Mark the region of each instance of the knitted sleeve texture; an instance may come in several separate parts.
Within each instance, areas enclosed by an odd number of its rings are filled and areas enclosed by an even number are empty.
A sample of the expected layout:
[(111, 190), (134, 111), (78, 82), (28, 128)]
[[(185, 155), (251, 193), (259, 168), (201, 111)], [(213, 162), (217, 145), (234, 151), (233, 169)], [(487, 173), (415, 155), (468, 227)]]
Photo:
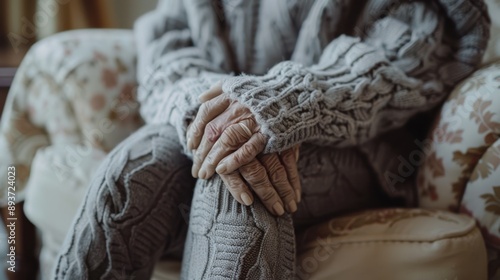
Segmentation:
[(459, 81), (475, 70), (487, 43), (488, 19), (483, 10), (471, 1), (456, 1), (456, 5), (449, 1), (440, 0), (446, 2), (444, 13), (436, 3), (420, 2), (405, 2), (393, 7), (384, 15), (370, 22), (367, 18), (359, 20), (365, 25), (357, 29), (359, 34), (343, 35), (333, 40), (325, 47), (319, 60), (308, 66), (293, 60), (280, 63), (263, 76), (240, 76), (226, 79), (222, 88), (233, 99), (247, 106), (255, 115), (262, 131), (269, 139), (265, 152), (282, 151), (301, 142), (311, 142), (322, 145), (337, 146), (348, 146), (362, 143), (382, 133), (403, 126), (415, 113), (427, 110), (439, 104)]
[[(197, 5), (188, 5), (190, 1), (172, 0), (160, 0), (157, 9), (141, 17), (136, 23), (134, 29), (138, 52), (138, 99), (141, 105), (141, 114), (147, 123), (172, 124), (177, 130), (181, 142), (184, 146), (186, 142), (185, 136), (188, 123), (194, 118), (199, 106), (198, 96), (220, 80), (227, 76), (227, 61), (223, 44), (219, 39), (212, 36), (216, 31), (218, 19), (212, 14), (206, 12), (209, 7), (202, 8)], [(203, 19), (203, 25), (195, 23), (191, 19), (199, 19)]]

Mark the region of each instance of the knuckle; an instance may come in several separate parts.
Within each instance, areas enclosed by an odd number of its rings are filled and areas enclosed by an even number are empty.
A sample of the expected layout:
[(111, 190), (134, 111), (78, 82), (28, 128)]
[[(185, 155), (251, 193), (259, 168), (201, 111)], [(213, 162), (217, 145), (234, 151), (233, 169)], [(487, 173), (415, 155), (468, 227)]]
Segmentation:
[(257, 145), (256, 147), (255, 143), (247, 142), (246, 144), (241, 147), (242, 151), (242, 155), (243, 154), (248, 157), (249, 156), (251, 156), (257, 152), (255, 151), (258, 151)]
[(205, 130), (205, 132), (204, 132), (208, 140), (213, 143), (214, 142), (218, 139), (220, 132), (219, 132), (220, 130), (214, 122), (210, 122), (206, 125)]
[(250, 164), (245, 166), (244, 165), (243, 171), (245, 174), (247, 178), (247, 180), (251, 181), (254, 185), (264, 186), (266, 182), (266, 175), (265, 171), (261, 168), (260, 168), (255, 164)]
[(242, 187), (239, 183), (234, 180), (229, 180), (227, 185), (226, 186), (230, 191), (230, 192), (234, 194), (237, 194), (241, 193)]
[[(257, 124), (253, 117), (249, 117), (244, 120), (245, 125), (246, 125), (251, 129), (256, 127), (257, 125)], [(245, 107), (244, 108), (244, 114), (251, 114), (249, 115), (253, 116), (249, 109)]]
[(241, 127), (243, 126), (239, 125), (241, 124), (231, 125), (231, 130), (234, 135), (236, 139), (243, 140), (249, 139), (251, 135), (248, 135), (247, 131)]
[(220, 139), (221, 143), (225, 146), (230, 148), (234, 148), (237, 147), (238, 143), (237, 139), (234, 134), (230, 130), (230, 128), (229, 128), (225, 130)]
[(264, 202), (270, 202), (274, 200), (275, 198), (275, 194), (272, 190), (271, 188), (266, 188), (268, 189), (265, 189), (260, 193), (259, 198)]
[(201, 134), (199, 130), (199, 125), (197, 121), (196, 121), (191, 124), (191, 131), (193, 135), (193, 136), (198, 137), (201, 135)]
[(284, 152), (281, 156), (281, 158), (284, 160), (282, 161), (289, 162), (295, 162), (295, 154), (290, 150), (288, 150)]
[(284, 198), (289, 199), (287, 200), (292, 200), (294, 196), (294, 192), (291, 188), (287, 188), (283, 190), (280, 193), (280, 195)]
[(300, 182), (300, 178), (296, 172), (292, 172), (288, 175), (291, 182), (292, 181), (296, 181)]
[(245, 161), (245, 156), (241, 153), (235, 152), (233, 158), (234, 158), (234, 162), (239, 165), (243, 164)]
[(200, 163), (204, 160), (204, 158), (201, 152), (198, 151), (194, 156), (194, 161)]
[(199, 113), (202, 118), (206, 117), (208, 113), (211, 109), (211, 105), (209, 100), (208, 102), (206, 102), (202, 103), (199, 109)]
[(285, 171), (282, 167), (278, 167), (274, 172), (272, 172), (271, 178), (273, 182), (279, 183), (283, 183), (287, 181), (287, 175)]
[(270, 156), (268, 156), (264, 158), (265, 162), (270, 170), (271, 171), (274, 173), (274, 171), (278, 170), (281, 164), (278, 158), (274, 155)]
[(261, 136), (261, 134), (256, 134), (255, 140), (254, 140), (257, 145), (262, 148), (263, 150), (266, 145), (268, 141), (266, 137), (267, 136)]
[(213, 167), (215, 165), (215, 161), (216, 157), (215, 155), (216, 154), (210, 153), (206, 156), (205, 160), (206, 164), (210, 167)]
[(234, 191), (240, 190), (243, 188), (241, 180), (237, 180), (239, 179), (233, 175), (235, 174), (232, 174), (228, 175), (221, 175), (221, 179), (222, 177), (224, 181), (227, 188), (233, 193), (234, 193)]
[(257, 187), (266, 188), (271, 187), (268, 185), (268, 181), (265, 175), (265, 174), (258, 173), (254, 178), (254, 182), (253, 180), (255, 186)]

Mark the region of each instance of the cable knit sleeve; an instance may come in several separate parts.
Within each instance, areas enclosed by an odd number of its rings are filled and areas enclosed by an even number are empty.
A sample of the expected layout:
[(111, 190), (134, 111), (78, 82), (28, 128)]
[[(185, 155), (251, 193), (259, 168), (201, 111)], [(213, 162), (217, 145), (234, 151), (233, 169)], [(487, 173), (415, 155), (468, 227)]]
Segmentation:
[(421, 2), (402, 4), (371, 23), (366, 23), (362, 30), (369, 30), (358, 36), (340, 36), (325, 47), (319, 61), (309, 67), (297, 62), (289, 61), (278, 64), (263, 77), (241, 76), (228, 79), (223, 83), (223, 90), (234, 99), (248, 106), (255, 115), (263, 133), (269, 138), (265, 152), (281, 151), (299, 143), (308, 141), (323, 145), (345, 146), (358, 144), (368, 140), (383, 132), (402, 126), (415, 113), (429, 109), (443, 100), (452, 86), (471, 73), (479, 63), (488, 39), (488, 19), (483, 10), (471, 1), (455, 1), (459, 6), (447, 1), (446, 12), (442, 12), (439, 6)]
[(195, 117), (199, 105), (198, 96), (215, 83), (227, 76), (228, 63), (223, 44), (216, 35), (218, 26), (209, 5), (203, 6), (190, 4), (191, 0), (160, 0), (157, 9), (141, 17), (136, 23), (134, 29), (138, 51), (138, 99), (141, 105), (141, 114), (147, 123), (168, 123), (176, 127), (182, 144), (185, 144), (185, 135), (188, 122)]

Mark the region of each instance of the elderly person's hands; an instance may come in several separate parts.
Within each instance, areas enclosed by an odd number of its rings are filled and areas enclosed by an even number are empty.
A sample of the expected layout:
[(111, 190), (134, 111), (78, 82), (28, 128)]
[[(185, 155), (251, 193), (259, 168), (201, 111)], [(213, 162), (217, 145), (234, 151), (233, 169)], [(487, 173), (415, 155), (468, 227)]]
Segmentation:
[(253, 196), (246, 183), (248, 183), (269, 211), (277, 215), (282, 215), (285, 207), (288, 212), (292, 213), (296, 211), (297, 204), (300, 200), (300, 181), (297, 169), (298, 147), (287, 150), (280, 154), (276, 153), (260, 156), (267, 142), (266, 137), (259, 132), (259, 127), (251, 111), (237, 102), (230, 100), (223, 92), (219, 83), (199, 98), (202, 104), (196, 118), (190, 126), (187, 135), (189, 149), (193, 150), (194, 160), (192, 171), (192, 176), (204, 179), (208, 179), (217, 171), (236, 200), (245, 205), (253, 204)]
[(200, 97), (202, 104), (195, 119), (189, 128), (187, 134), (187, 142), (188, 148), (192, 150), (196, 149), (192, 171), (192, 176), (204, 179), (208, 179), (215, 173), (216, 169), (218, 174), (228, 174), (238, 169), (251, 161), (264, 150), (267, 142), (266, 137), (262, 134), (254, 116), (249, 109), (237, 102), (232, 100), (223, 92), (220, 84), (218, 84)]
[(249, 186), (260, 199), (269, 212), (279, 216), (284, 214), (285, 210), (290, 213), (294, 213), (297, 209), (297, 204), (300, 200), (300, 180), (297, 169), (298, 147), (287, 150), (280, 154), (276, 153), (265, 155), (260, 155), (238, 169), (228, 174), (220, 174), (221, 178), (230, 192), (237, 201), (247, 206), (253, 204), (253, 196)]

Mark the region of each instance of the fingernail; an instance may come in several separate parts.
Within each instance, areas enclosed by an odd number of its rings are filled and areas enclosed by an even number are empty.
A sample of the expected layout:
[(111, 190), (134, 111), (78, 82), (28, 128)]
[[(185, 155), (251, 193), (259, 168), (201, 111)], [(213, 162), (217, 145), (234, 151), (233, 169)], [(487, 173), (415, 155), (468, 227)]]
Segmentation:
[(296, 212), (297, 208), (297, 203), (296, 205), (295, 200), (294, 202), (293, 200), (289, 202), (288, 207), (288, 211), (289, 213), (293, 213)]
[(193, 164), (193, 166), (191, 171), (192, 173), (192, 175), (194, 178), (198, 178), (198, 174), (197, 170)]
[(192, 148), (191, 141), (191, 137), (188, 137), (187, 140), (187, 145), (190, 150)]
[(206, 176), (207, 176), (207, 172), (205, 168), (202, 168), (199, 172), (199, 178), (203, 179), (207, 179)]
[(273, 209), (278, 216), (280, 216), (284, 214), (284, 210), (282, 205), (280, 204), (282, 203), (276, 202), (273, 207)]
[(253, 201), (251, 197), (246, 193), (242, 193), (240, 197), (242, 201), (243, 201), (246, 206), (248, 206), (252, 205)]
[(227, 170), (227, 166), (225, 162), (223, 161), (221, 162), (220, 162), (216, 168), (216, 172), (219, 174), (224, 174)]
[(295, 190), (296, 195), (297, 203), (300, 203), (301, 199), (301, 191), (299, 190)]

